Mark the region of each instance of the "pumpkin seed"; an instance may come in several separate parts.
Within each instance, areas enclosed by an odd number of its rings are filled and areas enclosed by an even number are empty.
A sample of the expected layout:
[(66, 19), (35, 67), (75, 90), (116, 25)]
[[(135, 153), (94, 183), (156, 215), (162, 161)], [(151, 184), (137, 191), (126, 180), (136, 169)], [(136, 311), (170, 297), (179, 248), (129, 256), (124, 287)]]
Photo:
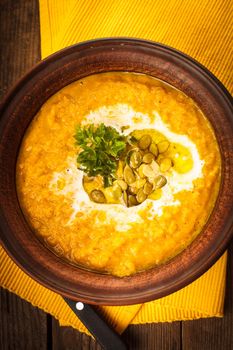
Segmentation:
[(144, 164), (144, 166), (142, 170), (144, 175), (149, 178), (155, 178), (158, 174), (160, 169), (158, 163), (153, 160), (151, 163), (152, 164)]
[(127, 193), (125, 190), (123, 193), (123, 199), (126, 206), (128, 207), (128, 198)]
[(157, 144), (157, 145), (159, 153), (163, 153), (167, 151), (170, 145), (171, 144), (167, 141), (165, 140), (160, 142)]
[(125, 161), (127, 165), (130, 165), (130, 159), (131, 155), (133, 152), (132, 148), (127, 154), (126, 157)]
[(127, 143), (128, 143), (133, 146), (135, 146), (136, 145), (138, 140), (133, 136), (130, 134), (129, 134), (127, 138)]
[(91, 199), (95, 202), (98, 203), (106, 203), (106, 199), (103, 192), (99, 190), (93, 190), (90, 194)]
[(135, 182), (136, 178), (134, 174), (132, 169), (127, 165), (126, 165), (124, 169), (124, 178), (125, 182), (129, 185), (134, 182)]
[(155, 177), (156, 174), (155, 173), (151, 165), (149, 164), (145, 164), (145, 166), (143, 168), (143, 173), (146, 177), (151, 178)]
[(156, 188), (161, 188), (166, 185), (167, 181), (167, 180), (163, 175), (159, 175), (154, 179), (153, 183), (154, 182), (155, 189)]
[(147, 195), (151, 194), (153, 190), (153, 184), (149, 183), (151, 182), (146, 182), (143, 188), (144, 193)]
[(141, 164), (137, 170), (138, 174), (140, 178), (145, 178), (145, 175), (143, 171), (145, 164)]
[(152, 142), (149, 148), (149, 150), (157, 159), (158, 153), (159, 153), (158, 148), (156, 144)]
[(138, 151), (133, 151), (130, 156), (130, 160), (129, 163), (131, 167), (131, 168), (135, 168), (139, 167), (142, 161), (142, 156), (140, 152)]
[(147, 196), (144, 192), (142, 187), (141, 190), (140, 188), (136, 196), (137, 202), (140, 203), (144, 202), (147, 198)]
[(112, 185), (114, 186), (110, 186), (106, 188), (105, 187), (104, 193), (106, 200), (107, 203), (111, 203), (112, 204), (117, 203), (119, 202), (121, 197), (122, 197), (122, 191), (119, 185), (117, 184)]
[(155, 158), (153, 154), (149, 152), (147, 153), (145, 153), (142, 159), (143, 162), (146, 163), (151, 163), (154, 159)]
[(134, 187), (138, 189), (143, 187), (146, 182), (146, 179), (137, 179), (133, 184), (132, 182), (131, 187)]
[(161, 158), (160, 165), (160, 170), (163, 172), (165, 172), (169, 170), (172, 166), (172, 160), (169, 158), (163, 158), (162, 160)]
[(121, 197), (122, 193), (122, 189), (120, 185), (117, 183), (113, 183), (115, 184), (111, 187), (108, 188), (111, 189), (112, 189), (113, 196), (115, 199), (119, 199)]
[(160, 169), (159, 164), (155, 161), (153, 160), (150, 165), (151, 165), (152, 168), (155, 174), (159, 173)]
[(117, 178), (121, 178), (119, 179), (123, 178), (123, 168), (124, 162), (120, 160), (119, 159), (118, 167), (116, 173)]
[(130, 186), (128, 189), (129, 193), (132, 194), (137, 194), (137, 193), (139, 189), (133, 186)]
[(143, 135), (140, 139), (138, 143), (139, 148), (143, 150), (147, 149), (150, 145), (152, 141), (152, 139), (150, 135), (146, 134), (147, 135)]
[(119, 179), (118, 181), (117, 179), (117, 184), (120, 186), (123, 191), (127, 190), (128, 185), (127, 184), (124, 180)]
[(129, 195), (128, 198), (128, 205), (129, 207), (138, 205), (138, 203), (136, 197), (132, 195)]

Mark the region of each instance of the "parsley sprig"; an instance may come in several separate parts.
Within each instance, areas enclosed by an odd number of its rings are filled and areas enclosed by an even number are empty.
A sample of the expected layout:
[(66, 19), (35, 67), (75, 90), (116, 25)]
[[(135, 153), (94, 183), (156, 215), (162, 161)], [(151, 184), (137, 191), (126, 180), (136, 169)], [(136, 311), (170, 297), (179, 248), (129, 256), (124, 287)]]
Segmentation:
[(106, 187), (111, 185), (116, 171), (119, 158), (126, 147), (126, 137), (122, 135), (114, 128), (101, 123), (98, 127), (93, 124), (83, 126), (79, 125), (77, 128), (75, 137), (77, 145), (82, 149), (77, 158), (78, 166), (83, 171), (89, 176), (94, 176), (101, 175), (104, 180), (104, 186)]

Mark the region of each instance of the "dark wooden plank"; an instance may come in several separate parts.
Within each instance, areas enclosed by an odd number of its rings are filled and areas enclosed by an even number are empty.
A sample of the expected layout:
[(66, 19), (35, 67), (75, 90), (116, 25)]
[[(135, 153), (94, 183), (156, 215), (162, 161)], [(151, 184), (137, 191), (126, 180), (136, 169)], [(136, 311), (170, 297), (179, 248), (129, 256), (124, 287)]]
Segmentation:
[[(152, 350), (156, 349), (161, 350), (178, 350), (181, 348), (180, 339), (181, 326), (180, 322), (175, 322), (171, 324), (169, 323), (160, 324), (136, 325), (129, 326), (122, 336), (123, 339), (130, 350)], [(75, 330), (71, 327), (60, 327), (58, 321), (53, 320), (53, 350), (101, 350), (100, 346), (90, 337)]]
[(83, 333), (81, 333), (77, 331), (71, 327), (60, 327), (58, 321), (54, 319), (53, 320), (52, 322), (53, 326), (52, 325), (53, 333), (53, 342), (52, 340), (53, 345), (52, 349), (55, 350), (101, 350), (101, 348), (93, 338)]
[(40, 45), (39, 22), (38, 4), (37, 0), (0, 0), (0, 58), (0, 97), (4, 95), (7, 91), (17, 79), (37, 62), (40, 60)]
[(27, 349), (40, 350), (47, 350), (47, 315), (42, 311), (34, 307), (29, 303), (9, 292), (1, 288), (0, 293), (1, 296), (0, 301), (0, 320), (1, 324), (0, 347), (1, 350), (23, 350)]
[(141, 325), (135, 325), (129, 326), (122, 336), (125, 342), (129, 344), (129, 349), (136, 350), (177, 350), (181, 349), (180, 337), (181, 329), (181, 322), (174, 322), (172, 323), (164, 323)]
[[(0, 7), (0, 68), (0, 97), (2, 97), (16, 80), (29, 68), (40, 59), (39, 40), (39, 28), (38, 5), (37, 0), (16, 0), (1, 0)], [(41, 349), (47, 349), (47, 315), (43, 312), (13, 294), (2, 289), (0, 295), (1, 325), (1, 330), (0, 347), (2, 350), (6, 349), (10, 350)]]
[(223, 319), (217, 318), (205, 319), (190, 321), (183, 322), (182, 329), (182, 336), (183, 350), (199, 350), (203, 349), (208, 350), (233, 350), (233, 240), (228, 250), (229, 252), (228, 260), (227, 281), (226, 291), (225, 308), (225, 314)]

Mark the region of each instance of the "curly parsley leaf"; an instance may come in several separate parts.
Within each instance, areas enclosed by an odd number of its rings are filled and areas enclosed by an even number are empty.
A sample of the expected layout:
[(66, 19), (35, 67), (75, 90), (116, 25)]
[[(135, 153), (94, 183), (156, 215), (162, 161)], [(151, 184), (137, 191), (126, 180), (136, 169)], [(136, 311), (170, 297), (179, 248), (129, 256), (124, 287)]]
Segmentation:
[(94, 176), (101, 175), (103, 178), (105, 187), (110, 186), (112, 183), (116, 171), (119, 158), (126, 147), (126, 137), (122, 135), (115, 129), (112, 127), (106, 126), (102, 122), (98, 127), (92, 124), (84, 126), (79, 125), (76, 130), (76, 136), (75, 134), (76, 143), (82, 150), (78, 155), (77, 160), (79, 168), (85, 172), (89, 176)]

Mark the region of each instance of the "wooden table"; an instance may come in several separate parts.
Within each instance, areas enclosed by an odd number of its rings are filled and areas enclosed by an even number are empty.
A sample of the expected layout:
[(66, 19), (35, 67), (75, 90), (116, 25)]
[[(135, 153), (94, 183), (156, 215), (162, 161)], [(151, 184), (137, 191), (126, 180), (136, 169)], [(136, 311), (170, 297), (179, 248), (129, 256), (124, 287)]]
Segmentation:
[[(174, 350), (178, 349), (187, 350), (233, 350), (233, 240), (229, 250), (225, 313), (224, 319), (215, 318), (181, 322), (129, 326), (122, 336), (131, 350)], [(1, 325), (0, 350), (24, 350), (28, 349), (39, 350), (51, 349), (56, 350), (71, 349), (82, 350), (100, 349), (100, 347), (92, 338), (69, 327), (60, 327), (56, 319), (11, 293), (1, 289)], [(21, 76), (40, 59), (40, 42), (38, 0), (0, 0), (0, 63), (1, 68), (0, 77), (0, 97), (4, 95), (16, 80)]]

